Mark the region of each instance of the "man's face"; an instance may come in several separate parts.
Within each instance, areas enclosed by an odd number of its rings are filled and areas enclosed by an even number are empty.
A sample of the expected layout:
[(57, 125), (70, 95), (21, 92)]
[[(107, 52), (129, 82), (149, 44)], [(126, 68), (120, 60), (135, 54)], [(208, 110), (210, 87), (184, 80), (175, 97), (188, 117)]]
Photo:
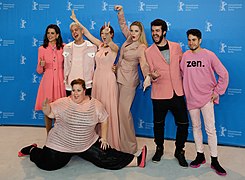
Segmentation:
[(82, 30), (79, 26), (75, 25), (73, 25), (70, 30), (73, 38), (74, 38), (75, 41), (80, 41), (82, 38), (82, 34), (83, 34)]
[(163, 33), (166, 31), (162, 32), (162, 27), (160, 26), (152, 26), (151, 28), (152, 38), (155, 44), (160, 44), (162, 41), (164, 37), (163, 34)]
[(201, 40), (202, 39), (198, 39), (198, 37), (191, 34), (188, 36), (188, 45), (191, 51), (195, 51), (199, 49), (200, 48)]

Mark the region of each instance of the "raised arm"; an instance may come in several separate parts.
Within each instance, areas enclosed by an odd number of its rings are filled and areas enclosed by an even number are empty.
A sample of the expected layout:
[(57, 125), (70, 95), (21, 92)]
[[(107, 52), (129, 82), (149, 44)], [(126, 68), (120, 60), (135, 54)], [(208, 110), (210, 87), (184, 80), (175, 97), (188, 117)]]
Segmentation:
[(103, 35), (105, 35), (105, 39), (103, 40), (105, 44), (109, 46), (111, 49), (113, 51), (117, 53), (119, 49), (119, 48), (112, 40), (110, 32), (110, 23), (109, 21), (107, 25), (106, 22), (105, 23), (104, 27), (106, 27), (102, 30), (102, 34), (101, 35), (103, 39)]
[(117, 12), (118, 10), (118, 21), (123, 34), (124, 34), (124, 35), (127, 39), (130, 35), (130, 32), (127, 25), (124, 15), (123, 8), (121, 5), (115, 5), (114, 8)]
[(72, 15), (70, 17), (71, 19), (82, 27), (84, 34), (91, 42), (97, 46), (99, 46), (102, 42), (91, 34), (87, 28), (80, 23), (76, 17), (74, 10), (72, 10)]

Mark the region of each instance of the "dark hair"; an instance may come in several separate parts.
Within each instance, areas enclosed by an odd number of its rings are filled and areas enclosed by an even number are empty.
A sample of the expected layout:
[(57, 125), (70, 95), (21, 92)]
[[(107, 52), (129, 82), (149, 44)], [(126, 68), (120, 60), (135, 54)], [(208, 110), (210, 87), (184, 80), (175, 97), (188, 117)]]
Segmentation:
[(85, 82), (85, 81), (79, 78), (78, 79), (74, 79), (71, 83), (71, 85), (72, 87), (77, 84), (81, 85), (84, 90), (86, 89)]
[[(111, 25), (110, 27), (109, 25), (110, 31), (111, 36), (112, 34), (112, 40), (114, 36), (114, 30)], [(104, 28), (105, 30), (105, 26), (102, 26), (100, 29), (100, 37), (101, 35), (101, 34), (103, 30)]]
[(166, 31), (166, 33), (164, 35), (165, 38), (168, 29), (167, 24), (164, 20), (160, 19), (155, 19), (155, 20), (151, 22), (151, 27), (154, 26), (161, 26), (162, 32)]
[(45, 33), (43, 42), (43, 46), (44, 48), (48, 47), (49, 41), (47, 37), (48, 29), (54, 29), (57, 34), (59, 34), (59, 35), (56, 41), (56, 47), (59, 51), (60, 48), (63, 48), (63, 42), (60, 29), (56, 24), (51, 24), (47, 26)]
[(198, 29), (190, 29), (186, 32), (187, 36), (187, 38), (190, 34), (194, 36), (195, 36), (199, 39), (200, 39), (202, 38), (202, 34), (200, 30)]

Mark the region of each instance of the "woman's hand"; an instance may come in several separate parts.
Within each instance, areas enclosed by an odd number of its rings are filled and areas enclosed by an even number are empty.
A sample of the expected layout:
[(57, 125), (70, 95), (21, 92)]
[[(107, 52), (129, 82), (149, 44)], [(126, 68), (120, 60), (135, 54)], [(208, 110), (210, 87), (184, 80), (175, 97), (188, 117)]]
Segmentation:
[(40, 66), (43, 67), (45, 66), (45, 59), (44, 61), (41, 57), (40, 60)]
[(112, 70), (115, 74), (117, 70), (117, 65), (115, 64), (113, 64), (112, 69)]
[(102, 32), (105, 34), (105, 38), (104, 43), (108, 45), (112, 40), (110, 33), (110, 23), (109, 21), (107, 25), (106, 21), (104, 27), (105, 27)]
[(116, 11), (120, 11), (124, 8), (120, 5), (115, 5), (114, 8)]
[(110, 147), (110, 146), (107, 141), (103, 138), (101, 138), (100, 137), (99, 142), (101, 142), (101, 144), (100, 149), (101, 147), (104, 151), (105, 150)]
[(159, 76), (160, 78), (160, 75), (157, 70), (154, 70), (150, 75), (153, 80), (156, 80)]

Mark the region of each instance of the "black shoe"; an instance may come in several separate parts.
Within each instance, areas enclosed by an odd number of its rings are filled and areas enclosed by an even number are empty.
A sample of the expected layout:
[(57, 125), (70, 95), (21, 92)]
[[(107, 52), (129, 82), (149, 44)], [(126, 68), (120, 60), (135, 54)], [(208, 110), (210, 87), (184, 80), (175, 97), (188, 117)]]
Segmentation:
[(30, 152), (32, 148), (37, 147), (37, 144), (35, 143), (31, 145), (23, 148), (22, 147), (21, 151), (18, 152), (18, 156), (20, 157), (30, 155)]
[(188, 164), (186, 160), (184, 155), (185, 151), (183, 150), (179, 151), (181, 150), (176, 150), (174, 155), (177, 159), (179, 163), (180, 166), (187, 168), (188, 166)]
[(156, 151), (153, 157), (152, 156), (152, 161), (156, 163), (160, 161), (162, 156), (163, 156), (163, 147), (161, 147), (157, 146), (156, 149)]
[(226, 171), (221, 167), (217, 159), (217, 157), (211, 157), (211, 168), (215, 170), (218, 175), (225, 176), (227, 175)]
[(199, 165), (206, 163), (206, 162), (205, 158), (204, 153), (201, 153), (197, 152), (197, 156), (196, 156), (195, 160), (190, 163), (190, 167), (195, 168), (197, 168), (201, 166)]

